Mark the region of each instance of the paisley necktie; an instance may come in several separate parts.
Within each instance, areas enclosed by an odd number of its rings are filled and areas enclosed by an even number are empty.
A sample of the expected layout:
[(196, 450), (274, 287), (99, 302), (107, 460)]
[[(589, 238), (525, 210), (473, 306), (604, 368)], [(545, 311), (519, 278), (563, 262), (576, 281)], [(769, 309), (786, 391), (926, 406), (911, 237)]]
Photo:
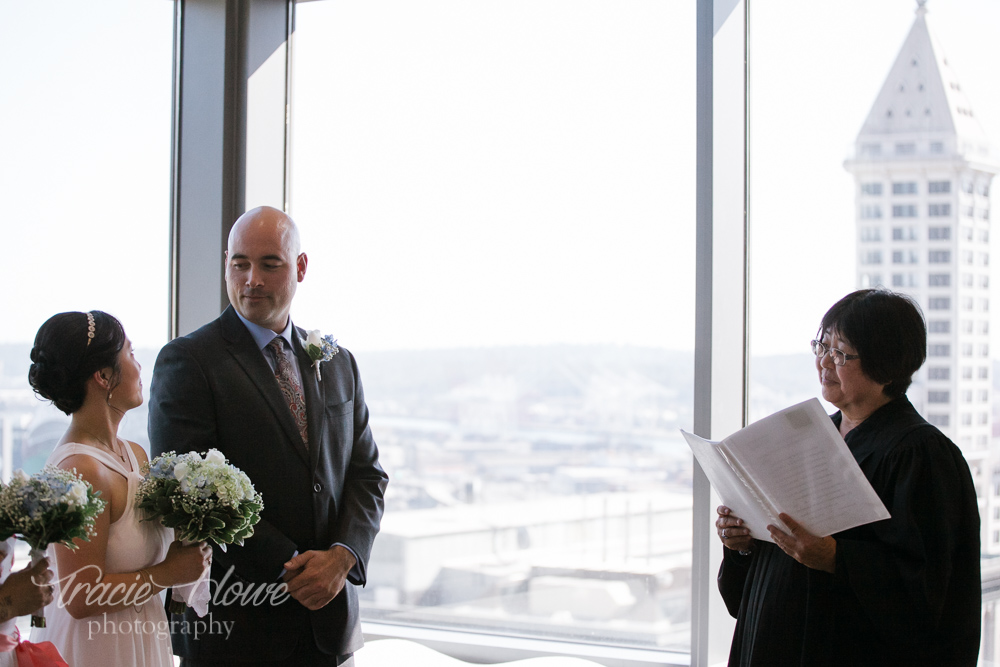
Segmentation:
[(275, 376), (304, 443), (308, 448), (308, 440), (306, 411), (304, 397), (301, 385), (289, 361), (284, 353), (283, 345), (286, 341), (282, 336), (276, 336), (268, 345), (274, 355), (276, 366)]

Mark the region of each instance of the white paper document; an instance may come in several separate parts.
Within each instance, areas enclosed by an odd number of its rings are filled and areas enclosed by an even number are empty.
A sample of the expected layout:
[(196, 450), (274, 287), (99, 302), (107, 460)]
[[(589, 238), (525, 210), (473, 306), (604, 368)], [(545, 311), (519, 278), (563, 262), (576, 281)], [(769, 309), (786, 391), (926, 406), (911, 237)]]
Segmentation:
[(753, 538), (773, 542), (766, 526), (771, 524), (790, 532), (778, 518), (779, 511), (788, 514), (813, 534), (825, 536), (860, 525), (889, 518), (889, 513), (865, 477), (846, 444), (817, 399), (813, 398), (780, 411), (744, 428), (719, 442), (710, 441), (682, 431), (695, 456), (725, 505), (749, 527)]

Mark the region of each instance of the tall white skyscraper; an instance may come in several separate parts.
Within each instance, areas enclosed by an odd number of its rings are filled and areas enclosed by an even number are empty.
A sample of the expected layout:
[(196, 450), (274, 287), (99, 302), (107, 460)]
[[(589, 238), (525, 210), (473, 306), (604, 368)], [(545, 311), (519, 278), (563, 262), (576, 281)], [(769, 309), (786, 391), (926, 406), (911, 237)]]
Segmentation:
[(994, 518), (994, 508), (1000, 509), (1000, 470), (993, 470), (998, 461), (992, 451), (992, 364), (989, 347), (991, 293), (989, 260), (990, 184), (999, 167), (986, 135), (944, 53), (927, 28), (925, 0), (919, 0), (914, 23), (856, 139), (854, 156), (844, 163), (856, 179), (857, 277), (859, 287), (883, 285), (915, 297), (924, 311), (928, 326), (928, 358), (908, 394), (917, 409), (961, 447), (971, 467), (980, 501), (984, 552), (1000, 553), (1000, 517)]

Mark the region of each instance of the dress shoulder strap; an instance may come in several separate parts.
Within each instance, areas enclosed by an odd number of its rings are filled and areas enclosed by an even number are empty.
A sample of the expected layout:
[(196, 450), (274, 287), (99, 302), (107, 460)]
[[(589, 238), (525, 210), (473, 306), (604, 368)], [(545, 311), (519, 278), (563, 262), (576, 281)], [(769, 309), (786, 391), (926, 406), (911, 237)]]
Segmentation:
[(67, 458), (74, 455), (83, 455), (88, 456), (98, 461), (115, 472), (119, 473), (127, 478), (129, 474), (120, 461), (118, 461), (105, 452), (91, 446), (79, 443), (67, 443), (57, 447), (50, 455), (47, 461), (47, 465), (58, 465)]

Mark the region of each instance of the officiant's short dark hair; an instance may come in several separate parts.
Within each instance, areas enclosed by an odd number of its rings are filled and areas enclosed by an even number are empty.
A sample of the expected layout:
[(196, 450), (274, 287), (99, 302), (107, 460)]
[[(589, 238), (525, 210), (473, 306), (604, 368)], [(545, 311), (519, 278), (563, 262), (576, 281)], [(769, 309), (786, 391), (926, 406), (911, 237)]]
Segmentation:
[(857, 290), (845, 296), (830, 308), (822, 319), (818, 336), (834, 331), (853, 346), (859, 356), (862, 372), (876, 382), (884, 384), (883, 394), (894, 398), (903, 394), (909, 386), (913, 375), (925, 361), (927, 345), (926, 325), (920, 308), (911, 297), (882, 288)]
[(94, 319), (94, 335), (92, 339), (88, 336), (89, 320), (86, 313), (76, 312), (59, 313), (49, 318), (38, 330), (30, 356), (32, 363), (29, 369), (29, 383), (37, 395), (52, 402), (56, 407), (68, 415), (78, 411), (84, 402), (86, 381), (101, 368), (111, 368), (113, 372), (112, 384), (116, 386), (120, 375), (119, 354), (124, 347), (126, 338), (122, 325), (117, 318), (102, 311), (89, 311)]

